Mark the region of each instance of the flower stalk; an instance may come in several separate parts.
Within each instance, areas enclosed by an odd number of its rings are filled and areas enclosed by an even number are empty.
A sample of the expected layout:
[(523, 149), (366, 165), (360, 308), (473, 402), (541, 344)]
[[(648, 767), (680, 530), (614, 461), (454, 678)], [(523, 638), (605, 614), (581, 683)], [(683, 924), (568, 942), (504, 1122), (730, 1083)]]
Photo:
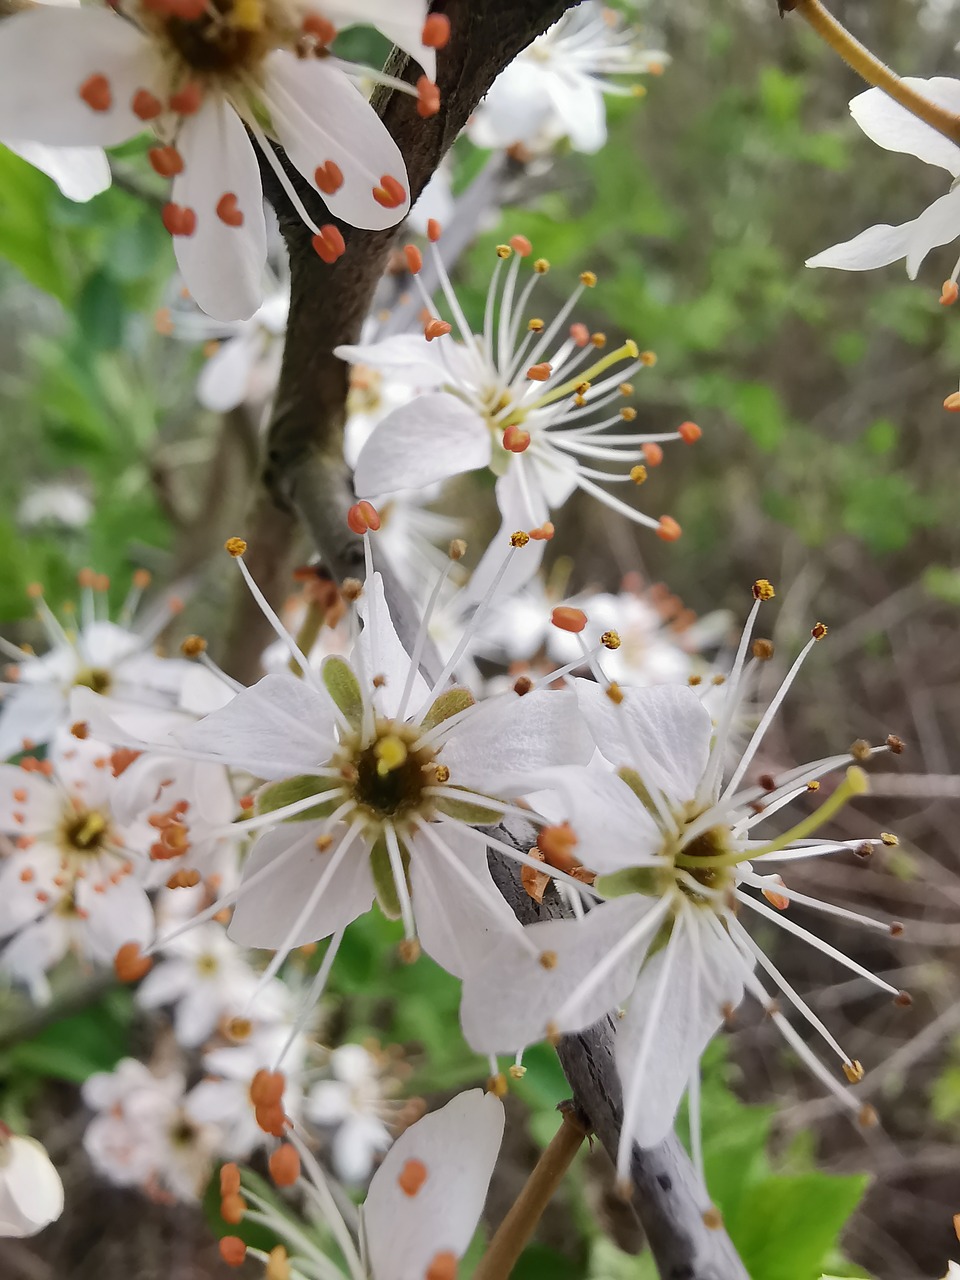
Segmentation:
[(960, 144), (960, 116), (932, 102), (907, 84), (858, 40), (817, 0), (781, 0), (781, 12), (788, 11), (798, 13), (820, 38), (869, 84), (881, 89), (912, 114), (955, 143)]
[(561, 1126), (541, 1156), (514, 1204), (500, 1225), (474, 1272), (473, 1280), (507, 1280), (526, 1245), (532, 1237), (543, 1213), (566, 1174), (576, 1154), (591, 1131), (572, 1102), (560, 1104), (562, 1119)]

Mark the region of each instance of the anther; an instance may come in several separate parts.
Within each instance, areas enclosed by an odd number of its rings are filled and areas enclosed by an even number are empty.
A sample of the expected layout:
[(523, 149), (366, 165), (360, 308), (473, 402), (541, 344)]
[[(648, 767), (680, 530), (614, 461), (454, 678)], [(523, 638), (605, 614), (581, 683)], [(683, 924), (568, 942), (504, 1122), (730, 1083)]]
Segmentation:
[(506, 1078), (501, 1071), (489, 1077), (486, 1082), (486, 1091), (501, 1099), (506, 1096), (508, 1089)]
[(429, 118), (438, 113), (441, 105), (439, 87), (424, 74), (418, 80), (416, 84), (418, 99), (417, 110), (421, 118)]
[(893, 921), (888, 925), (890, 936), (895, 937), (899, 937), (903, 935), (904, 931), (904, 924), (899, 921)]
[(398, 946), (398, 954), (402, 963), (406, 965), (411, 965), (419, 959), (421, 952), (421, 947), (419, 941), (415, 938), (409, 938), (401, 941)]
[(124, 983), (134, 983), (143, 978), (152, 968), (153, 962), (151, 958), (144, 955), (139, 944), (135, 942), (129, 942), (122, 945), (117, 951), (114, 957), (114, 969), (119, 980)]
[(555, 534), (555, 526), (551, 521), (547, 521), (543, 525), (529, 530), (530, 538), (536, 541), (551, 541)]
[(503, 448), (512, 453), (522, 453), (529, 447), (531, 440), (530, 433), (516, 424), (510, 424), (504, 431), (502, 439)]
[(106, 76), (102, 74), (93, 74), (81, 86), (78, 92), (80, 97), (91, 110), (100, 113), (108, 112), (112, 105), (112, 93), (109, 82)]
[(495, 252), (497, 257), (502, 260), (509, 259), (512, 255), (512, 248), (507, 244), (500, 244), (495, 247)]
[(285, 1078), (282, 1072), (272, 1072), (262, 1067), (253, 1076), (249, 1089), (250, 1100), (256, 1107), (266, 1107), (277, 1106), (281, 1103), (285, 1088)]
[(774, 645), (769, 639), (760, 638), (753, 640), (752, 649), (752, 656), (759, 661), (768, 661), (774, 656)]
[(439, 221), (434, 218), (429, 218), (427, 224), (427, 236), (431, 243), (436, 243), (442, 235), (442, 227)]
[(666, 515), (660, 517), (656, 531), (657, 535), (662, 541), (673, 542), (679, 539), (682, 535), (682, 531), (681, 527), (673, 517)]
[(529, 534), (522, 530), (518, 530), (511, 534), (510, 543), (513, 548), (522, 548), (526, 546), (530, 540)]
[(545, 327), (544, 321), (538, 317), (534, 317), (529, 320), (527, 326), (529, 332), (536, 333), (541, 333)]
[(422, 30), (421, 39), (424, 46), (436, 49), (443, 49), (449, 41), (451, 28), (450, 19), (446, 15), (438, 13), (431, 13), (426, 19)]
[(818, 780), (811, 780), (806, 783), (806, 790), (811, 793), (819, 792), (821, 784)]
[(183, 236), (188, 237), (195, 232), (197, 223), (196, 212), (192, 209), (169, 201), (161, 210), (161, 219), (165, 228), (171, 236)]
[(550, 269), (550, 261), (544, 258), (539, 258), (533, 262), (533, 269), (536, 274), (545, 275)]
[(532, 680), (526, 676), (521, 676), (514, 682), (513, 691), (519, 696), (524, 696), (532, 690), (534, 686)]
[(828, 627), (821, 622), (817, 622), (811, 630), (811, 636), (816, 642), (822, 639), (828, 634)]
[(943, 407), (948, 410), (954, 412), (960, 411), (960, 391), (949, 394), (943, 401)]
[(436, 782), (442, 785), (448, 782), (450, 778), (450, 769), (445, 765), (437, 763), (434, 767), (434, 777)]
[(638, 486), (646, 482), (648, 475), (647, 468), (641, 464), (637, 464), (630, 469), (629, 476), (632, 482)]
[(189, 658), (197, 658), (207, 650), (207, 642), (203, 637), (196, 635), (189, 635), (181, 643), (180, 649), (183, 656)]
[(246, 541), (239, 537), (230, 537), (224, 544), (226, 550), (233, 558), (238, 558), (244, 555), (247, 549), (247, 545)]
[(559, 606), (552, 610), (551, 623), (559, 629), (573, 633), (581, 633), (587, 625), (587, 616), (582, 610), (568, 606)]
[(584, 287), (591, 288), (595, 287), (597, 283), (597, 277), (595, 273), (591, 271), (586, 271), (581, 273), (579, 278), (581, 283)]
[(456, 538), (450, 541), (448, 548), (448, 555), (451, 560), (459, 562), (467, 552), (467, 543), (462, 539)]
[(341, 168), (332, 160), (328, 160), (315, 169), (314, 177), (315, 183), (322, 194), (333, 195), (343, 186), (344, 178)]
[(440, 337), (445, 336), (451, 332), (451, 326), (449, 323), (436, 318), (432, 318), (424, 325), (424, 336), (428, 342)]
[(244, 215), (238, 205), (238, 196), (232, 192), (226, 192), (220, 198), (216, 206), (216, 215), (225, 225), (236, 228), (242, 226), (244, 221)]
[(869, 1104), (864, 1104), (860, 1109), (858, 1115), (858, 1121), (862, 1128), (871, 1128), (876, 1126), (879, 1122), (879, 1116), (875, 1108)]
[(420, 1159), (412, 1158), (405, 1162), (397, 1178), (397, 1182), (402, 1192), (409, 1197), (415, 1197), (427, 1180), (428, 1172), (426, 1165)]
[(148, 90), (141, 88), (134, 93), (131, 103), (131, 111), (140, 119), (146, 122), (154, 119), (162, 113), (163, 107), (161, 100)]
[(615, 705), (619, 705), (623, 702), (624, 696), (623, 692), (619, 684), (612, 680), (607, 686), (605, 690), (606, 695)]
[(619, 410), (619, 416), (624, 421), (631, 422), (637, 419), (637, 411), (635, 407), (631, 406), (625, 406)]
[(312, 237), (311, 242), (313, 248), (322, 261), (330, 265), (337, 261), (344, 253), (346, 249), (345, 239), (339, 229), (333, 224), (326, 224), (320, 227), (319, 232)]
[(943, 282), (940, 298), (941, 305), (948, 306), (954, 304), (960, 294), (960, 290), (955, 280), (949, 279)]
[(300, 1175), (300, 1158), (295, 1147), (289, 1143), (284, 1143), (271, 1153), (268, 1163), (270, 1175), (276, 1186), (281, 1187), (292, 1186), (298, 1179)]
[(305, 34), (313, 37), (317, 44), (325, 48), (334, 42), (337, 34), (336, 28), (328, 19), (317, 13), (308, 13), (302, 22), (302, 30)]
[(897, 1007), (906, 1008), (911, 1007), (913, 1003), (913, 999), (909, 992), (901, 989), (895, 997), (893, 1002)]
[(203, 87), (197, 82), (189, 82), (180, 90), (170, 96), (169, 101), (170, 109), (177, 114), (187, 116), (195, 114), (203, 103)]
[(529, 380), (543, 382), (547, 381), (550, 377), (552, 373), (552, 366), (546, 362), (542, 362), (529, 367), (526, 372), (526, 376)]
[(614, 651), (620, 648), (621, 644), (621, 638), (618, 632), (614, 630), (610, 630), (603, 632), (600, 638), (600, 643), (609, 650)]
[(80, 740), (86, 739), (89, 735), (89, 725), (83, 721), (76, 721), (70, 727), (70, 731), (71, 735)]
[(246, 1202), (240, 1194), (233, 1193), (222, 1198), (220, 1206), (220, 1214), (224, 1221), (232, 1225), (237, 1225), (242, 1221), (247, 1207)]
[(702, 1213), (702, 1220), (705, 1226), (711, 1230), (719, 1230), (723, 1224), (722, 1216), (719, 1210), (715, 1206), (711, 1206)]
[(380, 516), (373, 504), (366, 500), (361, 500), (350, 508), (347, 515), (347, 524), (351, 531), (359, 535), (365, 534), (368, 530), (375, 531), (379, 530), (381, 526)]
[(151, 147), (147, 153), (149, 162), (155, 171), (162, 177), (171, 178), (181, 173), (184, 167), (183, 158), (174, 146), (170, 145)]
[(852, 743), (849, 749), (849, 754), (856, 760), (860, 762), (865, 762), (871, 758), (871, 750), (870, 743), (863, 739), (858, 739)]
[(377, 203), (386, 208), (397, 208), (406, 201), (406, 190), (396, 178), (388, 174), (383, 174), (380, 179), (380, 185), (372, 189), (373, 198)]
[(241, 1185), (239, 1166), (233, 1162), (223, 1164), (220, 1170), (220, 1193), (222, 1197), (232, 1194), (239, 1194)]
[(514, 1063), (509, 1067), (508, 1071), (511, 1078), (516, 1080), (523, 1079), (527, 1072), (527, 1068), (519, 1063)]
[(646, 442), (641, 446), (641, 451), (648, 466), (653, 467), (659, 466), (662, 463), (664, 454), (661, 446), (655, 442)]
[(247, 1247), (243, 1240), (236, 1236), (223, 1236), (219, 1242), (219, 1250), (221, 1258), (225, 1264), (234, 1267), (239, 1267), (245, 1262)]
[(423, 1280), (456, 1280), (458, 1269), (458, 1258), (452, 1251), (443, 1251), (437, 1253), (430, 1262)]
[(677, 430), (682, 441), (687, 444), (692, 444), (697, 441), (702, 437), (702, 429), (696, 424), (691, 421), (686, 421), (681, 423)]
[(419, 273), (423, 265), (423, 259), (420, 250), (415, 245), (409, 244), (403, 247), (403, 252), (407, 268), (410, 273), (415, 275)]
[(891, 734), (885, 738), (885, 744), (892, 753), (898, 755), (903, 753), (904, 749), (904, 743), (898, 736)]
[(883, 845), (887, 847), (897, 847), (899, 844), (899, 839), (895, 834), (887, 832), (882, 832), (880, 838)]

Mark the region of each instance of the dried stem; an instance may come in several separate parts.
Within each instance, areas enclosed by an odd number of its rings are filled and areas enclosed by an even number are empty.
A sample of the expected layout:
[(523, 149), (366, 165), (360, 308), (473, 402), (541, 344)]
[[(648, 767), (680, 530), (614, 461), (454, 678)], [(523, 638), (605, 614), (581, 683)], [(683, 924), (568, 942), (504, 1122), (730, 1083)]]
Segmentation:
[(541, 1156), (515, 1202), (498, 1228), (473, 1274), (473, 1280), (507, 1280), (526, 1245), (530, 1240), (546, 1208), (566, 1174), (574, 1158), (590, 1131), (589, 1126), (580, 1116), (574, 1104), (567, 1102), (559, 1105), (562, 1116), (561, 1126)]
[(823, 41), (827, 44), (855, 71), (868, 83), (881, 89), (911, 113), (954, 142), (960, 144), (960, 116), (932, 102), (907, 84), (848, 31), (818, 0), (781, 0), (781, 12), (792, 11), (801, 16)]

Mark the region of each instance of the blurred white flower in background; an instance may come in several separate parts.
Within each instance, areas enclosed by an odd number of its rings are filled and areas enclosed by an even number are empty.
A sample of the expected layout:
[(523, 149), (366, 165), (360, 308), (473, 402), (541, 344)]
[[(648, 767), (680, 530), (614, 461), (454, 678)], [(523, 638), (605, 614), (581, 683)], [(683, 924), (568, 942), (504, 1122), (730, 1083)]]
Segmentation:
[(0, 1121), (0, 1237), (31, 1237), (61, 1216), (64, 1205), (64, 1194), (61, 1179), (42, 1144), (30, 1137), (14, 1134)]

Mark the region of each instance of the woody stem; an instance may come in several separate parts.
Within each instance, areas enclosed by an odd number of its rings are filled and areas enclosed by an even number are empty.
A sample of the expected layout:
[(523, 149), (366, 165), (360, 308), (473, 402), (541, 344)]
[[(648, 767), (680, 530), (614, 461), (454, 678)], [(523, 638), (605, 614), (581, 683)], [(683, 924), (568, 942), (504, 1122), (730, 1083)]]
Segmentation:
[(562, 1118), (561, 1126), (541, 1156), (514, 1204), (501, 1223), (473, 1274), (473, 1280), (507, 1280), (526, 1245), (532, 1236), (544, 1211), (567, 1172), (575, 1155), (590, 1131), (579, 1115), (572, 1103), (561, 1104)]
[(825, 43), (829, 45), (842, 59), (868, 83), (881, 89), (907, 110), (955, 143), (960, 144), (960, 117), (930, 101), (911, 87), (846, 30), (818, 0), (783, 0), (782, 9), (798, 13)]

